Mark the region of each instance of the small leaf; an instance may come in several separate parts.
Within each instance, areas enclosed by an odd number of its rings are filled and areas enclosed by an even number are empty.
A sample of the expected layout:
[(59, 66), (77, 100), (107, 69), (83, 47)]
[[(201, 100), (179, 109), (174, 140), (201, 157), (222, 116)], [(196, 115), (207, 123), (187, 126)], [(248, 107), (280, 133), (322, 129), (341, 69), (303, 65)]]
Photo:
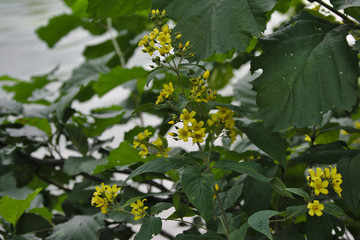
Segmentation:
[(308, 201), (312, 200), (311, 199), (308, 193), (303, 190), (304, 189), (296, 188), (285, 188), (284, 190), (292, 193), (302, 197)]
[(224, 211), (225, 210), (231, 207), (238, 199), (242, 193), (243, 187), (243, 185), (235, 185), (227, 191), (226, 192), (222, 192), (218, 194), (223, 206)]
[(199, 211), (201, 216), (207, 221), (211, 219), (213, 211), (213, 199), (215, 182), (214, 175), (210, 172), (205, 169), (193, 165), (189, 165), (191, 166), (186, 167), (181, 177), (181, 182), (183, 186), (185, 192), (189, 200)]
[(360, 2), (357, 0), (330, 0), (331, 3), (335, 9), (340, 10), (338, 9), (343, 9), (351, 7), (360, 7)]
[(151, 207), (151, 215), (155, 215), (174, 206), (172, 203), (161, 202), (159, 203), (158, 203)]
[(178, 169), (190, 164), (193, 163), (193, 160), (185, 157), (170, 157), (166, 158), (157, 158), (146, 163), (142, 165), (135, 170), (127, 177), (125, 181), (126, 181), (132, 178), (141, 174), (150, 172), (157, 173), (164, 173), (170, 170), (174, 169)]
[(264, 210), (255, 213), (249, 217), (248, 222), (248, 223), (252, 228), (261, 233), (262, 233), (270, 239), (272, 240), (273, 239), (270, 231), (269, 223), (269, 219), (274, 216), (280, 213), (278, 211), (268, 210)]
[(338, 217), (346, 216), (346, 215), (342, 208), (339, 207), (333, 203), (329, 202), (325, 202), (327, 203), (324, 203), (324, 208), (323, 212), (334, 216), (335, 217), (340, 218)]
[(159, 217), (155, 217), (149, 216), (151, 217), (146, 217), (142, 219), (142, 223), (141, 227), (139, 231), (134, 238), (134, 240), (149, 240), (153, 238), (153, 236), (159, 234), (161, 230), (162, 226), (162, 222), (160, 218)]
[(228, 159), (224, 159), (226, 160), (222, 160), (215, 163), (214, 167), (218, 168), (225, 171), (234, 171), (240, 173), (246, 174), (259, 181), (263, 182), (267, 182), (271, 181), (271, 178), (266, 177), (261, 173), (262, 171), (261, 165), (258, 164), (254, 162), (238, 162)]
[(287, 218), (300, 216), (301, 215), (307, 212), (308, 210), (307, 205), (303, 204), (305, 205), (294, 206), (290, 206), (286, 208), (286, 214)]
[(146, 71), (143, 68), (139, 67), (134, 67), (130, 69), (126, 68), (122, 68), (121, 66), (117, 66), (111, 70), (111, 72), (103, 74), (100, 73), (100, 76), (97, 82), (94, 83), (93, 88), (96, 93), (101, 97), (111, 90), (120, 85), (124, 83), (133, 79), (137, 79), (142, 78), (146, 75)]
[(48, 47), (52, 48), (59, 40), (65, 36), (70, 32), (81, 25), (82, 22), (80, 18), (74, 15), (72, 15), (64, 14), (59, 16), (51, 18), (47, 26), (44, 26), (37, 29), (36, 32), (38, 34), (39, 38), (46, 42), (48, 45)]
[(278, 177), (274, 177), (269, 183), (271, 187), (272, 187), (274, 191), (281, 195), (289, 198), (294, 199), (294, 197), (291, 193), (291, 192), (285, 190), (286, 188), (286, 186), (284, 182), (282, 181)]
[(246, 235), (248, 227), (250, 226), (248, 225), (250, 224), (246, 223), (242, 225), (241, 226), (240, 228), (235, 230), (231, 232), (229, 236), (229, 240), (245, 240)]
[(68, 124), (67, 126), (66, 124), (66, 130), (70, 140), (75, 145), (79, 152), (83, 154), (85, 156), (87, 153), (89, 148), (88, 141), (86, 137), (83, 132), (82, 128), (77, 126)]

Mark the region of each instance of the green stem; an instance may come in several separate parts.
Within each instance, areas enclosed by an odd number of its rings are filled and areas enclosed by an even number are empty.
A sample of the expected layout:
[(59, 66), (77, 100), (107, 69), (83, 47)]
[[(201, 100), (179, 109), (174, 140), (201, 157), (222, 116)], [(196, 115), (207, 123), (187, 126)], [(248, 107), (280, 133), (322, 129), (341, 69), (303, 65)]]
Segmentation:
[(224, 219), (223, 226), (227, 237), (228, 237), (230, 233), (228, 221), (227, 222), (226, 214), (221, 202), (218, 194), (215, 188), (215, 195), (217, 200), (222, 213)]
[(209, 163), (209, 162), (205, 157), (205, 155), (203, 151), (199, 142), (196, 142), (197, 145), (200, 151), (202, 158), (203, 161), (207, 168), (210, 168)]
[(110, 32), (110, 37), (116, 53), (118, 55), (121, 66), (121, 67), (125, 67), (125, 59), (121, 50), (116, 39), (116, 35), (115, 37), (111, 32), (112, 29), (113, 31), (112, 22), (111, 18), (107, 18), (107, 25), (108, 29)]

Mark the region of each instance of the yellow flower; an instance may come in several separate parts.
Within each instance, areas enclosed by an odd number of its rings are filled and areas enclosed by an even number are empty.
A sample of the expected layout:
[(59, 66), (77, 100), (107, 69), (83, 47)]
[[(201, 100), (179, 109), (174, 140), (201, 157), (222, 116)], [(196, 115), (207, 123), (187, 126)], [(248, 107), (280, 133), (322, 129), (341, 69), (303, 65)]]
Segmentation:
[(156, 38), (157, 41), (163, 46), (167, 44), (171, 44), (172, 41), (170, 33), (166, 32), (168, 33), (164, 32), (159, 32), (158, 36)]
[(310, 176), (311, 180), (316, 180), (314, 179), (320, 178), (324, 176), (324, 173), (322, 169), (318, 167), (316, 169), (316, 173), (313, 169), (309, 169), (308, 171), (310, 175), (308, 178), (308, 181)]
[(144, 144), (142, 144), (141, 143), (140, 148), (144, 149), (140, 151), (139, 154), (141, 157), (146, 157), (149, 153), (148, 147)]
[(191, 131), (189, 131), (188, 126), (184, 126), (184, 127), (179, 129), (178, 132), (179, 133), (178, 137), (179, 139), (185, 141), (183, 142), (187, 142), (189, 137), (191, 136)]
[(314, 188), (315, 194), (315, 195), (319, 195), (320, 193), (327, 194), (328, 194), (328, 189), (327, 189), (329, 182), (326, 180), (322, 181), (322, 179), (321, 178), (317, 178), (313, 180), (310, 184), (310, 186)]
[(189, 129), (195, 132), (195, 131), (199, 131), (203, 129), (206, 129), (201, 127), (205, 124), (204, 123), (203, 121), (197, 122), (197, 121), (195, 118), (192, 122), (192, 126), (189, 127)]
[(319, 202), (320, 201), (316, 200), (315, 199), (313, 203), (308, 203), (307, 207), (309, 210), (308, 214), (312, 216), (315, 214), (318, 216), (320, 216), (324, 213), (320, 212), (324, 209), (324, 205), (319, 203)]
[(153, 144), (158, 147), (161, 148), (163, 145), (163, 143), (160, 137), (159, 137), (155, 140), (157, 141), (153, 141)]
[(135, 221), (141, 218), (145, 217), (146, 213), (145, 210), (149, 208), (145, 206), (144, 205), (143, 201), (147, 201), (147, 199), (144, 199), (141, 201), (138, 199), (136, 203), (133, 203), (129, 206), (133, 208), (131, 211), (131, 215), (132, 213), (135, 217), (134, 218)]
[(196, 114), (196, 112), (195, 111), (191, 111), (190, 114), (187, 109), (183, 109), (183, 113), (180, 115), (180, 119), (184, 121), (183, 122), (184, 126), (187, 126), (190, 121), (191, 123), (195, 120), (194, 117)]
[(168, 86), (167, 84), (164, 84), (163, 87), (164, 87), (163, 90), (165, 98), (169, 98), (170, 94), (171, 96), (174, 91), (174, 88), (172, 82), (169, 82)]
[(192, 132), (192, 137), (193, 139), (192, 138), (193, 143), (198, 143), (196, 142), (202, 143), (204, 141), (205, 135), (205, 128), (203, 128), (198, 131), (196, 131)]

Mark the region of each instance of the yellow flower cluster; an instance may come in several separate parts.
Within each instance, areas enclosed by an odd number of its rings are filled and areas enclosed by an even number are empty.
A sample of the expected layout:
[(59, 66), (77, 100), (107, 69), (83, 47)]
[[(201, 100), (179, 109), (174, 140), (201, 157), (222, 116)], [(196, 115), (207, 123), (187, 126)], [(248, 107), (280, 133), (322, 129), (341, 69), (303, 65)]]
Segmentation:
[(213, 126), (218, 127), (222, 125), (223, 125), (223, 127), (226, 131), (227, 136), (231, 139), (232, 143), (236, 140), (236, 132), (234, 127), (235, 125), (235, 121), (233, 117), (234, 113), (233, 111), (225, 107), (221, 107), (219, 106), (217, 107), (218, 111), (217, 113), (211, 115), (211, 119), (207, 119), (209, 120), (207, 122), (210, 127)]
[[(327, 194), (329, 193), (328, 187), (331, 185), (332, 189), (341, 197), (342, 188), (340, 186), (343, 181), (341, 173), (337, 173), (337, 168), (335, 167), (325, 168), (323, 171), (321, 168), (317, 167), (315, 172), (313, 169), (308, 169), (309, 175), (307, 179), (309, 182), (309, 186), (312, 188), (315, 195), (319, 195), (320, 193)], [(321, 212), (324, 208), (324, 204), (320, 204), (318, 200), (314, 200), (313, 203), (308, 203), (307, 207), (309, 210), (308, 214), (312, 216), (315, 214), (320, 217), (323, 213)]]
[(163, 87), (164, 87), (160, 93), (160, 94), (157, 99), (156, 104), (157, 106), (160, 102), (161, 103), (166, 99), (170, 98), (170, 97), (173, 93), (174, 92), (174, 88), (172, 82), (168, 83), (170, 84), (164, 84)]
[(136, 139), (134, 139), (133, 143), (133, 147), (136, 148), (140, 147), (142, 149), (139, 153), (140, 157), (145, 157), (149, 155), (150, 151), (158, 156), (158, 157), (163, 156), (168, 157), (168, 152), (172, 149), (169, 147), (167, 147), (167, 142), (165, 143), (159, 136), (154, 142), (150, 143), (149, 139), (152, 134), (151, 132), (150, 132), (146, 129), (145, 131), (138, 134)]
[[(169, 26), (165, 24), (166, 25), (156, 28), (154, 28), (152, 32), (149, 33), (149, 35), (145, 35), (138, 45), (139, 47), (143, 46), (145, 48), (142, 50), (144, 53), (148, 53), (151, 57), (155, 51), (158, 51), (161, 56), (164, 56), (169, 53), (172, 48), (173, 50), (172, 44), (171, 46), (172, 41), (171, 36), (171, 29), (169, 29)], [(152, 14), (151, 19), (156, 20), (161, 23), (162, 19), (166, 16), (165, 10), (163, 10), (161, 14), (160, 14), (159, 10), (152, 10)]]
[[(206, 128), (203, 128), (204, 122), (202, 121), (197, 121), (194, 117), (196, 114), (195, 110), (190, 112), (186, 109), (183, 109), (182, 113), (180, 116), (181, 121), (182, 120), (183, 124), (183, 128), (178, 129), (178, 135), (177, 135), (179, 139), (185, 141), (183, 142), (187, 142), (189, 137), (192, 137), (193, 144), (198, 142), (201, 143), (204, 141)], [(191, 123), (191, 126), (189, 126), (189, 123)]]
[(191, 99), (195, 100), (197, 102), (207, 102), (214, 101), (216, 98), (217, 91), (213, 91), (205, 85), (205, 81), (209, 78), (210, 74), (209, 70), (207, 70), (203, 75), (197, 78), (191, 78), (190, 80), (191, 84), (190, 95)]
[(339, 173), (337, 173), (337, 169), (336, 167), (326, 168), (323, 170), (322, 169), (317, 167), (316, 172), (312, 169), (309, 169), (308, 171), (310, 175), (307, 178), (309, 182), (310, 187), (312, 187), (314, 191), (315, 195), (319, 195), (320, 193), (327, 194), (328, 194), (328, 187), (330, 183), (332, 185), (331, 186), (336, 193), (341, 197), (342, 188), (340, 186), (343, 181), (342, 179), (342, 175)]
[(115, 204), (115, 199), (118, 194), (117, 193), (121, 188), (114, 184), (112, 187), (103, 183), (102, 182), (101, 187), (96, 186), (96, 192), (93, 193), (93, 196), (91, 201), (91, 205), (94, 206), (96, 203), (96, 207), (100, 207), (102, 213), (107, 213), (107, 209), (112, 207), (111, 206)]
[(146, 214), (145, 210), (149, 208), (145, 206), (143, 202), (146, 201), (147, 201), (147, 199), (143, 199), (142, 201), (138, 199), (136, 203), (133, 203), (129, 206), (133, 208), (130, 213), (134, 215), (134, 220), (137, 221), (139, 219), (144, 218)]

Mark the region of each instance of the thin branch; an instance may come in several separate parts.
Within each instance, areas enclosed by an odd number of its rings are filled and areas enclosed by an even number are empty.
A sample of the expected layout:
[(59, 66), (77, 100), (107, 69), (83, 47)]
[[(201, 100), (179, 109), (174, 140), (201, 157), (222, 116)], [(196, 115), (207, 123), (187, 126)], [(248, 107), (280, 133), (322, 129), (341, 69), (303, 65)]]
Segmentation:
[(41, 159), (30, 156), (29, 159), (30, 160), (37, 165), (41, 165), (54, 166), (61, 166), (65, 163), (66, 159), (55, 159), (49, 158), (45, 159)]
[(344, 20), (344, 22), (348, 23), (353, 26), (359, 29), (360, 27), (359, 23), (356, 22), (351, 19), (346, 15), (340, 12), (331, 6), (321, 0), (314, 0), (310, 2), (316, 2), (323, 6), (340, 17)]
[(72, 192), (71, 191), (71, 189), (69, 189), (54, 181), (55, 180), (48, 179), (40, 174), (38, 173), (35, 175), (37, 176), (44, 181), (50, 184), (54, 185), (59, 188), (63, 190), (68, 193)]
[(109, 30), (111, 40), (114, 47), (115, 51), (117, 54), (118, 55), (121, 66), (121, 67), (125, 67), (125, 65), (126, 65), (124, 56), (116, 39), (116, 36), (113, 35), (111, 31), (112, 29), (113, 31), (112, 22), (111, 18), (107, 18), (107, 26)]
[(174, 236), (173, 236), (167, 232), (166, 232), (163, 230), (161, 230), (160, 233), (161, 235), (171, 240), (175, 239), (174, 238)]

